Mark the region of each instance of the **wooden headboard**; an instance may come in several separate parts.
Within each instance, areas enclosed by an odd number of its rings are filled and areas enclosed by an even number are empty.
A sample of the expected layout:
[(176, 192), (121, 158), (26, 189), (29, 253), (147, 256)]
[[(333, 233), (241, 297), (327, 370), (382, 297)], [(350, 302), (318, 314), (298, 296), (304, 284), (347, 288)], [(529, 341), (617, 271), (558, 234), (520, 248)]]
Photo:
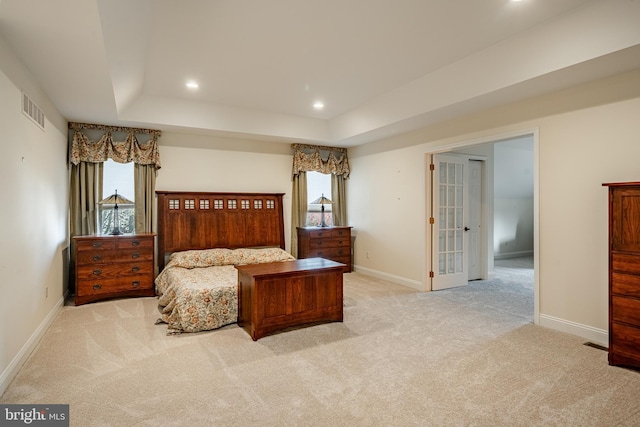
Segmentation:
[(156, 191), (158, 206), (158, 261), (159, 271), (163, 270), (167, 254), (178, 251), (217, 248), (230, 248), (275, 246), (285, 249), (283, 210), (283, 193), (241, 193)]

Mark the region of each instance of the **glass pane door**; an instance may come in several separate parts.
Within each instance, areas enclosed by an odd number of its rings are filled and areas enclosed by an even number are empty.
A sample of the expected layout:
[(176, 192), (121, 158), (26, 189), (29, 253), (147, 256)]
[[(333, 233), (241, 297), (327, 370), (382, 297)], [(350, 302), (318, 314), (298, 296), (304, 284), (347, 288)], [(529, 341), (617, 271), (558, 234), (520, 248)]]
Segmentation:
[(466, 254), (465, 223), (467, 216), (465, 211), (467, 174), (466, 167), (468, 160), (454, 156), (440, 155), (434, 155), (433, 191), (438, 193), (434, 199), (434, 225), (433, 236), (438, 238), (434, 242), (432, 256), (438, 260), (432, 263), (434, 275), (433, 289), (441, 289), (466, 284)]

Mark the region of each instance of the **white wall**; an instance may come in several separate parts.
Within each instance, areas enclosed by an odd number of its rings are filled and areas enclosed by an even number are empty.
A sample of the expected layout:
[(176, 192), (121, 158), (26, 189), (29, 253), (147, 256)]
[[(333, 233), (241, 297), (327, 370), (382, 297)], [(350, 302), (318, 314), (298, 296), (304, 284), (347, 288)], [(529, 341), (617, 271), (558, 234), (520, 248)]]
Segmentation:
[(529, 198), (498, 198), (494, 199), (494, 258), (499, 259), (518, 256), (533, 255), (534, 245), (534, 208), (533, 197)]
[[(68, 201), (67, 168), (67, 124), (53, 107), (24, 67), (16, 58), (4, 41), (0, 38), (0, 167), (3, 179), (0, 188), (2, 236), (0, 243), (0, 353), (0, 394), (5, 389), (63, 304), (64, 280), (66, 269), (64, 265), (68, 231), (67, 221)], [(21, 103), (23, 89), (42, 110), (47, 118), (44, 132), (26, 116), (22, 114)]]
[(356, 270), (372, 271), (399, 278), (399, 282), (414, 283), (423, 281), (426, 251), (423, 207), (425, 203), (424, 178), (424, 156), (426, 152), (439, 151), (472, 141), (484, 141), (510, 134), (525, 133), (537, 128), (539, 155), (539, 303), (541, 324), (569, 331), (606, 343), (608, 303), (607, 296), (607, 196), (602, 182), (640, 180), (640, 171), (637, 161), (640, 151), (640, 69), (629, 73), (460, 119), (350, 150), (350, 160), (353, 170), (348, 187), (350, 220), (358, 230), (355, 257)]
[(425, 160), (423, 151), (414, 147), (409, 149), (390, 151), (363, 157), (349, 158), (352, 173), (347, 183), (348, 218), (356, 238), (354, 244), (354, 257), (359, 271), (398, 282), (414, 288), (421, 286), (425, 254), (424, 246), (425, 218), (424, 180)]
[(501, 142), (495, 144), (494, 179), (494, 258), (503, 258), (533, 254), (534, 248), (534, 212), (533, 141), (531, 134), (524, 137)]
[(541, 312), (550, 323), (560, 318), (603, 330), (607, 329), (608, 313), (607, 295), (608, 265), (608, 214), (607, 191), (601, 184), (607, 182), (640, 181), (640, 170), (637, 160), (640, 156), (640, 98), (550, 117), (544, 121), (544, 135), (540, 147), (540, 235), (541, 243), (540, 256)]
[[(218, 140), (217, 138), (165, 132), (160, 139), (160, 151), (162, 166), (158, 173), (155, 190), (188, 191), (253, 192), (286, 193), (283, 199), (286, 249), (290, 250), (292, 167), (292, 152), (289, 144), (275, 144), (238, 140)], [(242, 147), (243, 151), (229, 151), (229, 143), (233, 143), (235, 148)], [(247, 151), (243, 148), (258, 150), (262, 152)], [(211, 148), (199, 148), (204, 144)]]

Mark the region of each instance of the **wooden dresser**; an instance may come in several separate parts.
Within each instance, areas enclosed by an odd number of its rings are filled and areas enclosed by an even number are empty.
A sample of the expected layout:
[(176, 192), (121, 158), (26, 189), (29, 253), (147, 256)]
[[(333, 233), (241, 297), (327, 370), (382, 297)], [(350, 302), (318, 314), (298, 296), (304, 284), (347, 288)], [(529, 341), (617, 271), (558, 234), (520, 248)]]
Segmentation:
[(75, 305), (116, 297), (143, 296), (154, 296), (154, 234), (119, 235), (118, 236), (106, 235), (78, 236), (74, 237), (76, 261), (75, 274), (76, 281), (75, 298)]
[(332, 260), (346, 265), (344, 272), (350, 272), (352, 268), (351, 226), (337, 226), (333, 227), (297, 227), (298, 245), (298, 259), (318, 257)]
[(609, 364), (640, 369), (640, 182), (623, 183), (602, 184), (609, 188)]

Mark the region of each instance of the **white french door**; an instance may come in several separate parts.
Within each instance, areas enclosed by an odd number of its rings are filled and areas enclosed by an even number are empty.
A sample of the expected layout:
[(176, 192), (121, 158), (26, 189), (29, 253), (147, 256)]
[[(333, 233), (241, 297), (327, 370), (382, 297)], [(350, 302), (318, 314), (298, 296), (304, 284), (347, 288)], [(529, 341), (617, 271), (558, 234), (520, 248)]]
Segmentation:
[(431, 269), (429, 275), (431, 279), (431, 290), (437, 290), (466, 285), (468, 280), (468, 237), (467, 233), (468, 215), (467, 207), (468, 203), (468, 158), (442, 154), (432, 154), (431, 180), (432, 186), (432, 210), (430, 220), (432, 231)]

